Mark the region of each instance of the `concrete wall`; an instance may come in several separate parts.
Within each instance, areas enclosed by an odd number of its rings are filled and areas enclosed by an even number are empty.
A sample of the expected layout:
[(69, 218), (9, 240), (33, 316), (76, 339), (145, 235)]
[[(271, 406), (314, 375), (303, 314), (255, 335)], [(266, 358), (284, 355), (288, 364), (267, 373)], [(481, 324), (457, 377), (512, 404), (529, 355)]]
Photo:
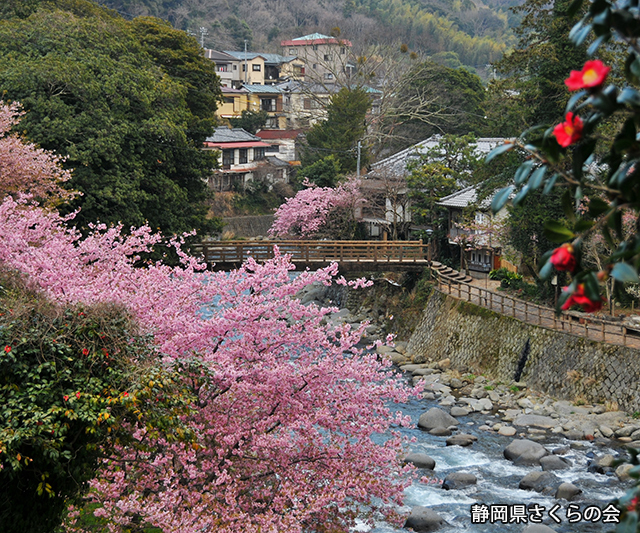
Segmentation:
[[(560, 399), (574, 400), (580, 398), (590, 403), (615, 402), (621, 408), (630, 412), (640, 411), (640, 351), (630, 348), (589, 341), (579, 337), (530, 325), (434, 291), (429, 299), (421, 320), (409, 341), (408, 350), (416, 362), (423, 362), (427, 357), (437, 360), (450, 357), (453, 366), (465, 367), (475, 373), (483, 373), (495, 379), (509, 381), (514, 380), (519, 361), (524, 362), (521, 378), (530, 387)], [(521, 360), (528, 340), (529, 346), (526, 361)]]

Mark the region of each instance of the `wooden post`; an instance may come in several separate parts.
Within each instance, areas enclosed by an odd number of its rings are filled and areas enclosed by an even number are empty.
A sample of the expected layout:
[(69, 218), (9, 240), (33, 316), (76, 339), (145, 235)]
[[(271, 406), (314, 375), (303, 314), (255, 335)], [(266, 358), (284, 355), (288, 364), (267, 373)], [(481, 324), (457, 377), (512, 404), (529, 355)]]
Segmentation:
[(601, 326), (602, 342), (605, 342), (605, 324), (604, 320), (601, 322)]
[(541, 309), (538, 305), (538, 323), (540, 326), (542, 322), (541, 321)]
[(627, 340), (627, 328), (624, 326), (622, 326), (623, 336), (623, 345), (626, 346)]

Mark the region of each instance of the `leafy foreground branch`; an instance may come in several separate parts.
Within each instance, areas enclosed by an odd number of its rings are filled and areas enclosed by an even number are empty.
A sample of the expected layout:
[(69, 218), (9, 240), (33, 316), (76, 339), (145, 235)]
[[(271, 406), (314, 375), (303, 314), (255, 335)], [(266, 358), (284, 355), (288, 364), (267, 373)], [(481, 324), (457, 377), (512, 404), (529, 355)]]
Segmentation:
[[(162, 240), (145, 226), (124, 237), (118, 227), (97, 227), (84, 239), (56, 214), (6, 198), (0, 206), (0, 252), (4, 269), (21, 272), (33, 289), (62, 306), (51, 330), (71, 328), (57, 356), (69, 371), (45, 379), (34, 376), (36, 361), (13, 378), (20, 390), (44, 379), (48, 386), (32, 390), (35, 405), (27, 420), (43, 450), (53, 448), (70, 406), (84, 414), (73, 428), (90, 448), (77, 441), (67, 443), (101, 461), (85, 497), (99, 505), (94, 513), (105, 520), (109, 530), (161, 528), (163, 532), (228, 531), (347, 531), (359, 516), (392, 515), (409, 481), (400, 460), (402, 439), (396, 434), (376, 445), (372, 436), (409, 421), (387, 409), (388, 401), (404, 401), (410, 392), (385, 372), (388, 364), (355, 348), (363, 330), (351, 331), (348, 326), (322, 325), (328, 310), (302, 304), (293, 296), (308, 283), (331, 283), (336, 267), (291, 276), (292, 265), (284, 256), (262, 266), (250, 261), (237, 272), (208, 274), (196, 260), (181, 253), (178, 239), (172, 243), (183, 263), (178, 268), (152, 262), (136, 268), (140, 256)], [(105, 346), (110, 358), (117, 352), (117, 367), (105, 356), (100, 335), (88, 344), (83, 333), (92, 331), (76, 311), (109, 304), (128, 316), (114, 346)], [(54, 343), (47, 341), (44, 352), (3, 327), (2, 334), (18, 367), (27, 356), (44, 365)], [(28, 472), (20, 449), (5, 447), (0, 455), (4, 470), (13, 469), (17, 479)], [(45, 480), (41, 496), (34, 480), (28, 500), (47, 501), (47, 482), (56, 499), (64, 500), (72, 493)], [(71, 530), (83, 530), (73, 508), (66, 525)], [(129, 322), (145, 333), (144, 344), (136, 344)], [(69, 473), (60, 483), (83, 483)], [(105, 392), (117, 400), (107, 409)], [(157, 377), (150, 377), (144, 369), (159, 369)], [(96, 358), (83, 360), (85, 347)], [(65, 313), (77, 314), (72, 322), (65, 322)], [(89, 478), (91, 461), (82, 472)], [(76, 469), (76, 455), (67, 462)], [(26, 468), (14, 468), (16, 459)]]
[[(640, 250), (640, 138), (638, 131), (640, 124), (640, 14), (637, 1), (618, 1), (598, 0), (591, 2), (584, 18), (572, 28), (569, 37), (577, 47), (583, 45), (592, 34), (596, 38), (588, 45), (587, 54), (592, 55), (609, 46), (613, 47), (623, 43), (627, 47), (624, 68), (625, 86), (606, 85), (611, 68), (599, 59), (587, 60), (580, 70), (573, 70), (564, 83), (573, 94), (567, 104), (564, 120), (552, 127), (540, 126), (524, 133), (517, 142), (498, 147), (487, 157), (488, 161), (500, 154), (518, 147), (528, 153), (528, 158), (515, 173), (514, 184), (499, 191), (493, 199), (492, 208), (497, 212), (517, 190), (512, 202), (519, 205), (532, 191), (540, 189), (547, 195), (556, 187), (564, 188), (564, 219), (546, 221), (546, 233), (548, 238), (561, 245), (544, 256), (541, 277), (550, 277), (554, 271), (567, 272), (572, 278), (558, 302), (558, 307), (564, 310), (577, 306), (588, 312), (598, 311), (603, 307), (602, 284), (608, 293), (612, 284), (617, 288), (639, 283)], [(615, 502), (622, 512), (618, 532), (630, 533), (640, 531), (638, 503), (640, 496), (640, 485), (637, 466), (632, 470), (636, 485), (624, 496)], [(570, 17), (580, 12), (584, 0), (575, 0), (569, 9)], [(607, 126), (615, 130), (613, 135), (606, 135)], [(633, 461), (637, 464), (637, 451), (632, 451)]]

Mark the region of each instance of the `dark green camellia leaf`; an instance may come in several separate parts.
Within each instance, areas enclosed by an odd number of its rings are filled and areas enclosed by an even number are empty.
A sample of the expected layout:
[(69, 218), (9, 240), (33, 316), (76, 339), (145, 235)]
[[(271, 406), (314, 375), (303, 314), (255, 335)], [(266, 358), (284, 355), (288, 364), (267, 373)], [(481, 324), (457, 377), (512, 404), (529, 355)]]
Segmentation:
[(615, 265), (611, 272), (611, 276), (618, 281), (625, 283), (627, 282), (632, 283), (636, 283), (640, 282), (637, 271), (634, 267), (627, 263), (621, 262)]
[(583, 2), (583, 0), (574, 0), (570, 5), (567, 11), (567, 15), (568, 17), (572, 17), (576, 15), (580, 10), (582, 6)]
[(594, 221), (590, 220), (581, 219), (575, 224), (574, 229), (575, 233), (580, 233), (589, 229), (594, 226)]
[(567, 104), (566, 108), (565, 113), (573, 110), (574, 107), (579, 100), (587, 94), (587, 90), (583, 89), (572, 95)]
[(559, 243), (563, 243), (573, 239), (576, 235), (574, 233), (559, 222), (554, 220), (550, 220), (544, 223), (545, 231), (545, 236), (552, 242)]
[(586, 274), (583, 279), (585, 290), (585, 294), (590, 300), (595, 302), (601, 299), (600, 285), (596, 276), (595, 272), (590, 271)]
[(590, 34), (591, 30), (591, 24), (587, 24), (574, 33), (572, 37), (571, 32), (569, 38), (574, 42), (576, 46), (581, 46)]
[(564, 192), (562, 199), (562, 205), (565, 216), (571, 221), (574, 221), (576, 217), (575, 212), (575, 204), (574, 200), (571, 195), (569, 190)]
[(543, 190), (543, 194), (545, 194), (545, 195), (549, 194), (555, 185), (556, 182), (559, 176), (559, 174), (555, 173), (547, 182)]
[(630, 87), (625, 87), (622, 91), (618, 97), (618, 103), (623, 104), (628, 104), (634, 106), (640, 106), (640, 94), (637, 90)]
[(517, 170), (515, 174), (514, 179), (516, 185), (521, 185), (526, 180), (529, 175), (534, 164), (534, 160), (530, 160), (523, 163)]
[(491, 208), (493, 213), (497, 213), (507, 202), (510, 196), (514, 189), (513, 185), (502, 189), (496, 193), (492, 201)]
[(587, 54), (591, 56), (592, 55), (593, 55), (604, 42), (609, 39), (610, 35), (608, 32), (606, 34), (602, 35), (599, 37), (591, 44), (587, 50)]
[(529, 186), (534, 190), (538, 189), (542, 183), (547, 169), (547, 165), (543, 165), (535, 170), (531, 176), (529, 180)]
[(546, 261), (543, 266), (539, 271), (539, 275), (541, 279), (545, 280), (550, 278), (553, 272), (553, 266), (551, 262), (550, 261)]
[(637, 512), (633, 511), (628, 513), (622, 522), (620, 522), (616, 528), (616, 533), (636, 533), (638, 524), (638, 516)]
[(529, 192), (530, 188), (529, 185), (526, 185), (518, 192), (513, 200), (513, 205), (516, 206), (520, 204), (526, 197)]
[(507, 143), (496, 147), (488, 154), (485, 160), (485, 164), (489, 162), (497, 156), (501, 154), (505, 153), (513, 149), (515, 145)]
[(590, 201), (588, 205), (588, 209), (589, 215), (595, 218), (606, 212), (610, 208), (610, 204), (604, 200), (598, 197), (590, 198)]

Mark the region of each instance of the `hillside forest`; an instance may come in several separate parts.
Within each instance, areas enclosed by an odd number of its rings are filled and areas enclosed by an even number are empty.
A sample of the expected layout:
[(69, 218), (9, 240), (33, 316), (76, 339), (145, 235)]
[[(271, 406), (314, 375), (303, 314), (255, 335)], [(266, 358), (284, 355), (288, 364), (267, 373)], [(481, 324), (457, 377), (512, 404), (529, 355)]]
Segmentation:
[(488, 64), (497, 61), (515, 41), (512, 28), (517, 25), (520, 17), (508, 9), (523, 2), (516, 0), (302, 0), (292, 2), (277, 0), (238, 0), (234, 2), (219, 0), (99, 0), (102, 5), (116, 10), (126, 18), (151, 15), (169, 20), (176, 28), (192, 32), (206, 47), (222, 50), (242, 50), (246, 39), (249, 51), (280, 52), (280, 41), (315, 32), (328, 34), (333, 28), (340, 28), (342, 35), (353, 41), (356, 53), (373, 43), (388, 43), (390, 38), (405, 44), (414, 52), (427, 56), (437, 56), (446, 52), (454, 53), (456, 60), (485, 74), (489, 72)]

